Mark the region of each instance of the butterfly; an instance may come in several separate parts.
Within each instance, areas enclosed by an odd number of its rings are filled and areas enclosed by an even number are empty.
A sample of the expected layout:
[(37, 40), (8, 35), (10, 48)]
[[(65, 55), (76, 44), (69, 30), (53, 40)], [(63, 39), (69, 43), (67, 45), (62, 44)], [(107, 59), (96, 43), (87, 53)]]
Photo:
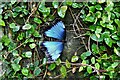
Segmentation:
[(41, 44), (46, 48), (46, 53), (45, 53), (48, 58), (48, 60), (52, 61), (56, 61), (54, 60), (58, 59), (62, 52), (64, 48), (64, 44), (63, 40), (65, 39), (65, 27), (62, 21), (57, 22), (55, 25), (54, 25), (48, 30), (43, 33), (48, 37), (57, 39), (57, 41), (45, 41)]

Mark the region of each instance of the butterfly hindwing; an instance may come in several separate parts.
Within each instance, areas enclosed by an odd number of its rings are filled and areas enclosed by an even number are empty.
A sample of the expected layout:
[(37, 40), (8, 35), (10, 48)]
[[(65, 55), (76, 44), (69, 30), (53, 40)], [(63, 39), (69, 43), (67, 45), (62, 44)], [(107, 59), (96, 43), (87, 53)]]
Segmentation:
[(50, 57), (53, 61), (57, 59), (60, 55), (63, 50), (64, 47), (62, 42), (55, 42), (51, 41), (47, 41), (42, 44), (47, 48), (47, 53), (48, 57)]
[(60, 40), (64, 40), (63, 39), (65, 35), (65, 27), (62, 21), (60, 21), (53, 26), (52, 27), (52, 28), (45, 32), (45, 35), (49, 37), (55, 38)]

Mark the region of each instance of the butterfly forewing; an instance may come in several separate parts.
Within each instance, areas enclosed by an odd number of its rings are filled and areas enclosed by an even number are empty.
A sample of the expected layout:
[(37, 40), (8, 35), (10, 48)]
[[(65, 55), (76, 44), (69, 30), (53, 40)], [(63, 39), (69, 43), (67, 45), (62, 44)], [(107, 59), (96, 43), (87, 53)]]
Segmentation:
[(45, 32), (45, 35), (49, 37), (55, 38), (60, 40), (64, 40), (63, 39), (65, 35), (65, 27), (62, 21), (59, 22), (52, 27), (52, 28)]

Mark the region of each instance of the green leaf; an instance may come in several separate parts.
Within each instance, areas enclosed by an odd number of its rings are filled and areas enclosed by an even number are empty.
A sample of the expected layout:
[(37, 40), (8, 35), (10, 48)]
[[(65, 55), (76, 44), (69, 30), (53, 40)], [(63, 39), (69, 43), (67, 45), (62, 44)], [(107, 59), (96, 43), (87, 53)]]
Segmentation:
[(83, 69), (82, 65), (79, 69), (79, 71), (80, 73)]
[(14, 60), (15, 65), (16, 64), (19, 64), (20, 60), (21, 62), (22, 57), (19, 56), (19, 57)]
[(79, 7), (78, 3), (73, 3), (72, 6), (74, 8), (78, 8)]
[(5, 26), (5, 22), (1, 19), (0, 20), (0, 26)]
[(0, 41), (0, 52), (4, 47)]
[(87, 71), (90, 75), (92, 73), (92, 69), (89, 65), (87, 68)]
[(95, 68), (99, 70), (100, 68), (100, 67), (99, 63), (95, 63)]
[(91, 38), (92, 40), (100, 42), (103, 41), (103, 36), (101, 35), (99, 39), (96, 35), (97, 34), (91, 34)]
[(92, 45), (92, 52), (95, 54), (99, 54), (99, 48), (94, 42)]
[(15, 72), (19, 71), (21, 67), (19, 64), (11, 64), (11, 65)]
[(104, 38), (106, 44), (110, 47), (112, 47), (113, 40), (110, 38)]
[(18, 13), (22, 11), (22, 7), (18, 6), (14, 8), (13, 11), (18, 12)]
[(115, 69), (111, 66), (110, 66), (105, 70), (109, 71), (113, 71)]
[(41, 69), (38, 67), (36, 67), (34, 71), (34, 75), (37, 76), (41, 73)]
[(21, 26), (16, 26), (13, 28), (13, 32), (19, 31), (20, 27)]
[(116, 34), (112, 34), (112, 38), (115, 40), (119, 40), (119, 38)]
[(11, 23), (10, 25), (9, 23), (10, 28), (14, 28), (15, 27), (15, 23)]
[(7, 46), (9, 45), (11, 41), (10, 40), (7, 36), (8, 35), (4, 35), (2, 38), (2, 42), (4, 42), (4, 45)]
[(36, 18), (34, 18), (34, 22), (38, 23), (39, 24), (43, 23), (42, 22), (40, 19)]
[(107, 59), (108, 58), (107, 54), (103, 54), (102, 57), (103, 59)]
[(60, 69), (61, 75), (62, 73), (62, 78), (65, 78), (67, 74), (67, 72), (66, 67), (62, 65), (62, 67)]
[(120, 29), (120, 20), (118, 19), (113, 20), (115, 21), (115, 22), (118, 26)]
[(11, 0), (11, 2), (10, 0), (11, 4), (15, 4), (16, 1), (17, 3), (17, 0)]
[(96, 26), (96, 30), (95, 33), (101, 33), (102, 29), (102, 27), (98, 26)]
[(95, 6), (90, 6), (89, 8), (89, 12), (94, 12), (95, 10)]
[(47, 59), (45, 58), (43, 58), (42, 64), (45, 65), (47, 61)]
[(70, 6), (72, 5), (72, 0), (66, 0), (66, 4)]
[(117, 44), (120, 48), (120, 41), (117, 41)]
[(92, 64), (95, 64), (95, 57), (92, 57), (91, 60)]
[(52, 4), (54, 8), (58, 8), (58, 4), (59, 6), (58, 0), (54, 0), (52, 3)]
[(50, 8), (48, 7), (47, 9), (45, 6), (45, 0), (43, 0), (39, 6), (38, 10), (43, 14), (44, 18), (46, 18), (50, 13)]
[(55, 61), (56, 65), (60, 65), (61, 64), (61, 60), (59, 59), (57, 59), (56, 63)]
[(0, 14), (2, 14), (3, 10), (3, 9), (0, 8)]
[(64, 18), (67, 10), (67, 6), (62, 6), (62, 7), (58, 9), (58, 15), (62, 18)]
[(33, 43), (28, 45), (31, 47), (29, 48), (33, 49), (37, 46), (35, 45), (37, 44)]
[(81, 54), (81, 59), (83, 60), (87, 58), (87, 57), (91, 55), (91, 52), (88, 51)]
[(29, 72), (27, 68), (22, 68), (22, 74), (26, 76), (28, 76)]
[(118, 66), (119, 64), (119, 62), (114, 62), (111, 66), (114, 68)]
[(109, 24), (105, 26), (107, 27), (107, 28), (111, 30), (115, 30), (114, 29), (113, 25)]
[(28, 30), (32, 27), (31, 26), (30, 24), (26, 24), (21, 28), (24, 30)]
[(96, 29), (97, 28), (93, 25), (90, 25), (89, 29), (92, 31), (95, 31)]
[(56, 64), (54, 63), (53, 64), (49, 64), (51, 65), (47, 68), (51, 71), (54, 70), (56, 66)]
[(105, 8), (106, 11), (109, 12), (113, 10), (113, 7), (114, 5), (111, 1), (109, 5), (108, 3), (107, 6)]
[(33, 34), (35, 38), (36, 37), (41, 37), (41, 36), (38, 31), (35, 30)]
[(39, 66), (39, 60), (36, 60), (34, 63), (35, 68), (36, 67)]
[(66, 67), (68, 68), (72, 67), (71, 66), (70, 62), (66, 59)]
[(95, 8), (98, 10), (103, 10), (101, 6), (102, 5), (97, 4), (96, 6), (95, 4)]
[(78, 56), (72, 56), (71, 62), (75, 62), (78, 61), (79, 57), (78, 59)]
[(28, 52), (24, 52), (22, 56), (24, 57), (31, 58), (32, 56), (32, 52), (30, 51), (26, 51)]
[(97, 18), (101, 18), (101, 12), (99, 11), (98, 10), (95, 14)]
[(14, 29), (13, 30), (13, 32), (15, 32), (19, 30), (20, 28), (20, 26), (16, 26), (15, 23), (11, 23), (10, 25), (9, 23), (10, 28)]
[(115, 53), (119, 56), (120, 56), (120, 52), (114, 47), (114, 53)]
[(85, 21), (91, 22), (95, 22), (95, 19), (93, 15), (89, 14), (88, 14), (85, 19)]

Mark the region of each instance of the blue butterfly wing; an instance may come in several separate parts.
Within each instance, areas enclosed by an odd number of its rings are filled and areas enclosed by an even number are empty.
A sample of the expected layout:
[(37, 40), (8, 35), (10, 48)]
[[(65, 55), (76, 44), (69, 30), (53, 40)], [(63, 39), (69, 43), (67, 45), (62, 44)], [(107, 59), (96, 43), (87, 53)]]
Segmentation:
[(60, 54), (61, 56), (61, 52), (62, 52), (64, 47), (62, 42), (55, 42), (51, 41), (47, 41), (42, 44), (47, 48), (47, 54), (46, 52), (47, 57), (50, 57), (54, 62), (58, 57), (59, 59)]
[(60, 21), (53, 26), (52, 27), (52, 28), (45, 32), (45, 35), (49, 37), (55, 38), (61, 40), (63, 40), (65, 35), (65, 27), (62, 21)]

